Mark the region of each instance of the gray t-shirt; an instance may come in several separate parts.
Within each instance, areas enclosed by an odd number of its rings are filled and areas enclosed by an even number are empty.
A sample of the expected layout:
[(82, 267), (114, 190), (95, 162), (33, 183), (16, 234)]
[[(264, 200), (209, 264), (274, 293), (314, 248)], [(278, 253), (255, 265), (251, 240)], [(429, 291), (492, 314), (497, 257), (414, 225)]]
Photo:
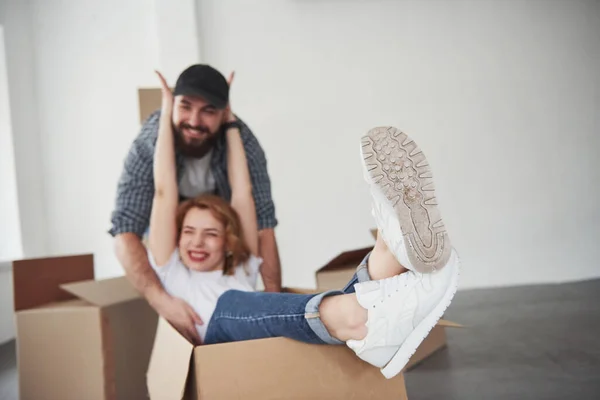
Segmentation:
[(186, 198), (193, 198), (199, 195), (214, 192), (216, 186), (214, 177), (211, 170), (211, 166), (212, 150), (202, 158), (184, 158), (184, 165), (180, 181), (179, 182), (179, 194)]

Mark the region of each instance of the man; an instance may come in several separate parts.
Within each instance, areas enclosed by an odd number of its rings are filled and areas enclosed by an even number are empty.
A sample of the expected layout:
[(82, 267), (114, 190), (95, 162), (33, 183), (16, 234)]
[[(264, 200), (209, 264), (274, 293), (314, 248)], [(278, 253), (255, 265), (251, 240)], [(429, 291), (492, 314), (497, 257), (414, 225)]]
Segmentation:
[[(233, 73), (229, 82), (215, 69), (207, 65), (198, 64), (188, 68), (179, 75), (174, 91), (173, 126), (175, 134), (176, 152), (180, 197), (184, 199), (210, 192), (229, 200), (231, 193), (227, 177), (226, 142), (223, 133), (226, 107), (229, 103), (229, 89)], [(167, 294), (150, 266), (146, 250), (141, 240), (148, 227), (154, 193), (153, 176), (153, 158), (159, 123), (160, 111), (155, 111), (145, 122), (138, 136), (134, 141), (126, 158), (123, 171), (118, 184), (116, 206), (112, 214), (112, 227), (109, 232), (114, 237), (116, 254), (133, 286), (144, 295), (155, 310), (181, 332), (195, 332), (194, 323), (209, 323), (200, 319), (188, 304)], [(263, 150), (256, 138), (243, 121), (238, 118), (236, 122), (241, 132), (251, 177), (260, 233), (260, 254), (263, 259), (261, 273), (266, 291), (281, 291), (281, 276), (278, 252), (274, 231), (277, 224), (266, 160)]]

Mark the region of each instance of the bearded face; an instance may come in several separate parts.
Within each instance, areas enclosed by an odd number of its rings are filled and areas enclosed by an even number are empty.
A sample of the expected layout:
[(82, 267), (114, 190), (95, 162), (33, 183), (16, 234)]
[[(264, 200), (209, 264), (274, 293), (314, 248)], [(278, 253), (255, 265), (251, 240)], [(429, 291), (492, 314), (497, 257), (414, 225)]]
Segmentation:
[(173, 128), (175, 136), (175, 143), (178, 150), (184, 155), (189, 157), (200, 158), (207, 154), (213, 147), (216, 141), (218, 132), (222, 122), (225, 111), (217, 109), (211, 104), (199, 97), (185, 96), (176, 96), (173, 111)]

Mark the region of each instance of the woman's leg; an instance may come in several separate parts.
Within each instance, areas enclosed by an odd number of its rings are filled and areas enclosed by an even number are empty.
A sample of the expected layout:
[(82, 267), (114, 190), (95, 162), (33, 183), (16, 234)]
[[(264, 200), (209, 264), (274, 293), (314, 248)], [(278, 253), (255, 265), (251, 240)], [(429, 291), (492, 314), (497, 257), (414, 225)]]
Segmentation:
[(208, 326), (204, 344), (212, 344), (275, 337), (286, 337), (303, 342), (317, 344), (342, 344), (343, 342), (331, 336), (318, 318), (319, 306), (323, 298), (329, 296), (342, 295), (342, 292), (334, 291), (313, 295), (280, 293), (250, 292), (231, 290), (221, 295)]
[[(333, 337), (345, 342), (349, 340), (359, 340), (364, 338), (367, 332), (366, 326), (367, 316), (367, 310), (360, 305), (355, 296), (349, 294), (354, 292), (354, 283), (364, 282), (368, 280), (379, 280), (392, 277), (408, 271), (396, 259), (390, 251), (380, 235), (378, 235), (374, 248), (360, 265), (355, 276), (343, 291), (346, 295), (325, 297), (320, 304), (320, 317), (322, 322)], [(347, 290), (352, 286), (352, 291)]]
[[(393, 128), (376, 128), (363, 139), (365, 166), (370, 172), (374, 187), (373, 196), (377, 210), (378, 224), (388, 238), (383, 242), (380, 231), (375, 248), (367, 259), (367, 275), (361, 266), (357, 272), (357, 282), (347, 286), (344, 291), (349, 293), (351, 285), (355, 290), (355, 294), (334, 291), (316, 295), (299, 295), (266, 293), (228, 292), (221, 297), (209, 325), (206, 339), (207, 343), (283, 336), (311, 343), (346, 343), (361, 359), (381, 368), (385, 377), (390, 378), (398, 374), (450, 304), (458, 284), (459, 260), (455, 251), (444, 246), (450, 246), (440, 221), (432, 220), (429, 214), (417, 210), (420, 201), (426, 198), (425, 205), (435, 206), (434, 198), (425, 196), (430, 189), (431, 180), (425, 158), (410, 139)], [(432, 225), (431, 233), (436, 237), (427, 253), (412, 242), (415, 234), (428, 235), (427, 225)], [(400, 199), (412, 210), (409, 214), (394, 206), (401, 206)], [(400, 183), (380, 178), (389, 172), (390, 179), (401, 179)], [(385, 161), (380, 168), (373, 167), (376, 160)], [(410, 236), (411, 241), (404, 243), (404, 234)], [(389, 250), (384, 243), (392, 243), (393, 248)], [(408, 272), (398, 260), (402, 260), (406, 267), (410, 267)]]
[(388, 248), (381, 235), (378, 235), (375, 246), (368, 259), (368, 273), (371, 280), (379, 280), (395, 276), (408, 271), (408, 270), (399, 263), (392, 252)]
[(376, 280), (385, 278), (408, 271), (396, 259), (383, 240), (382, 236), (378, 234), (374, 249), (370, 252), (365, 257), (359, 265), (355, 274), (342, 290), (344, 294), (355, 293), (354, 285), (371, 280)]
[[(304, 342), (322, 344), (342, 344), (349, 340), (361, 340), (366, 334), (367, 310), (359, 304), (355, 294), (341, 291), (333, 291), (312, 295), (232, 291), (225, 292), (220, 298), (208, 327), (205, 343), (209, 344), (283, 336)], [(392, 277), (406, 271), (396, 260), (379, 237), (374, 248), (366, 260), (368, 276), (380, 279)]]
[(378, 238), (384, 240), (396, 260), (409, 270), (390, 278), (378, 279), (386, 276), (389, 271), (394, 269), (393, 262), (388, 262), (389, 255), (381, 251), (379, 259), (370, 260), (369, 271), (373, 280), (357, 283), (354, 287), (358, 303), (368, 311), (367, 334), (363, 340), (350, 340), (346, 343), (362, 359), (381, 368), (384, 375), (389, 378), (398, 374), (445, 311), (452, 299), (457, 288), (460, 263), (457, 254), (453, 249), (441, 219), (434, 193), (432, 175), (425, 156), (412, 139), (393, 127), (380, 127), (371, 130), (362, 139), (362, 151), (365, 176), (371, 187), (373, 212), (379, 231)]

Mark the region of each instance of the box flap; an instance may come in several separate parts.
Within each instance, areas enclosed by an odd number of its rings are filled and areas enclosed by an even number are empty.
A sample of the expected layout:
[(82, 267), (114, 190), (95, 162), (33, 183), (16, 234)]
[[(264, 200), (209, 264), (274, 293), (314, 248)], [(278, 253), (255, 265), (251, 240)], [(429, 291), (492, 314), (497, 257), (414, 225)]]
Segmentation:
[(92, 254), (19, 260), (13, 262), (14, 309), (18, 311), (37, 307), (48, 303), (72, 299), (72, 295), (60, 289), (61, 284), (80, 281), (94, 278), (94, 262)]
[[(165, 319), (159, 318), (158, 325), (147, 374), (148, 391), (151, 399), (182, 399), (184, 395), (194, 346), (190, 343), (173, 328)], [(221, 377), (223, 380), (227, 377)]]
[(107, 336), (110, 343), (110, 351), (111, 357), (107, 357), (107, 367), (112, 367), (106, 371), (107, 379), (115, 389), (118, 396), (114, 399), (109, 397), (105, 400), (123, 400), (148, 399), (148, 392), (146, 378), (152, 349), (157, 328), (158, 316), (145, 299), (140, 298), (135, 300), (102, 308), (102, 313), (107, 319), (108, 332)]
[(445, 327), (450, 327), (463, 328), (464, 326), (462, 325), (448, 320), (440, 319), (437, 324), (437, 325)]
[(139, 298), (140, 295), (128, 281), (126, 277), (118, 277), (114, 278), (101, 280), (88, 280), (79, 282), (60, 285), (62, 289), (72, 294), (97, 306), (102, 307)]
[(433, 328), (421, 343), (413, 354), (409, 359), (408, 363), (404, 367), (403, 371), (407, 371), (411, 370), (438, 351), (446, 347), (447, 345), (446, 328), (438, 324)]
[(372, 246), (360, 249), (343, 252), (336, 257), (330, 261), (324, 266), (316, 272), (329, 271), (343, 269), (350, 267), (356, 268), (364, 258), (373, 248)]

